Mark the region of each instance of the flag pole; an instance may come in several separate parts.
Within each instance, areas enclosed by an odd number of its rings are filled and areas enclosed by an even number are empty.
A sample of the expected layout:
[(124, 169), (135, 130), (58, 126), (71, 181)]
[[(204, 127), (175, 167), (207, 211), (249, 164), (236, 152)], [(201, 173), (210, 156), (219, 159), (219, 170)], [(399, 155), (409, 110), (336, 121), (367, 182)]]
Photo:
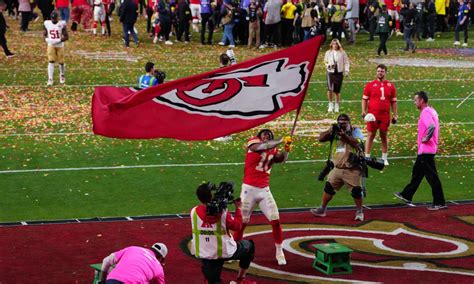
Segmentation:
[[(290, 137), (293, 137), (294, 133), (296, 129), (296, 126), (301, 109), (304, 101), (305, 96), (306, 97), (309, 86), (309, 82), (308, 80), (308, 84), (306, 87), (305, 93), (300, 105), (297, 110), (296, 113), (295, 119), (293, 124), (292, 129), (290, 133)], [(317, 57), (319, 53), (319, 51), (321, 44), (320, 44), (318, 48), (318, 53), (317, 51), (315, 58), (314, 56), (314, 60), (313, 67), (316, 63)], [(314, 66), (313, 69), (309, 75), (309, 79), (308, 79), (309, 81), (311, 77), (314, 70)], [(324, 42), (325, 38), (323, 35), (322, 42)]]

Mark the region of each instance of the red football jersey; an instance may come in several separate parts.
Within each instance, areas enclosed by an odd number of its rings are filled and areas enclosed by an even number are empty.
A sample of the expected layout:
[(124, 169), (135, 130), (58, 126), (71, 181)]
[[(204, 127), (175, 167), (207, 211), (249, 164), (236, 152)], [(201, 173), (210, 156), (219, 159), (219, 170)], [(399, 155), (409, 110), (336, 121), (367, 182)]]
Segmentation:
[(252, 151), (248, 148), (253, 144), (260, 143), (264, 142), (260, 138), (254, 137), (249, 139), (247, 143), (247, 151), (244, 166), (244, 177), (243, 182), (249, 185), (262, 188), (269, 186), (269, 179), (274, 156), (278, 153), (278, 149), (276, 148), (266, 150), (257, 152)]
[(390, 118), (390, 111), (391, 103), (397, 101), (396, 94), (396, 89), (393, 83), (392, 83), (385, 79), (382, 83), (377, 79), (367, 84), (364, 89), (363, 99), (368, 101), (368, 113), (374, 114), (376, 118)]

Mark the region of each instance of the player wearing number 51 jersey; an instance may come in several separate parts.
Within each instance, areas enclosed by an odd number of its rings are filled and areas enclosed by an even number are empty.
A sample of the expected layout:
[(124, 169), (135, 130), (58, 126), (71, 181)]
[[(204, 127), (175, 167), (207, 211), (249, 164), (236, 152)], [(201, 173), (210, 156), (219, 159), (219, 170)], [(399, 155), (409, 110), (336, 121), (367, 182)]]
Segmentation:
[[(259, 132), (257, 136), (248, 140), (247, 147), (247, 151), (244, 168), (244, 175), (240, 198), (242, 201), (242, 207), (243, 225), (241, 231), (235, 232), (234, 239), (237, 241), (241, 240), (246, 226), (250, 222), (250, 217), (255, 206), (258, 205), (265, 216), (270, 222), (272, 226), (272, 231), (276, 248), (276, 258), (279, 265), (286, 265), (286, 260), (281, 245), (283, 239), (281, 225), (280, 225), (278, 208), (269, 187), (269, 181), (270, 173), (273, 163), (280, 163), (286, 161), (289, 152), (291, 148), (291, 138), (288, 137), (275, 140), (272, 131), (268, 129), (264, 129)], [(285, 151), (279, 152), (276, 147), (283, 142), (285, 143)]]
[(59, 63), (60, 77), (60, 83), (63, 84), (65, 83), (65, 75), (64, 52), (64, 41), (68, 40), (68, 35), (65, 21), (58, 21), (59, 16), (57, 12), (53, 11), (51, 14), (51, 20), (46, 20), (44, 23), (44, 38), (48, 45), (47, 48), (48, 62), (48, 81), (47, 85), (49, 86), (53, 85), (54, 65), (56, 61)]
[(382, 155), (385, 165), (388, 165), (388, 140), (387, 135), (391, 117), (391, 108), (393, 113), (392, 122), (396, 123), (398, 119), (398, 114), (396, 90), (394, 84), (385, 79), (387, 68), (385, 65), (381, 64), (377, 66), (377, 78), (365, 86), (362, 101), (362, 117), (365, 118), (368, 113), (372, 114), (376, 119), (366, 119), (367, 123), (367, 129), (368, 135), (365, 147), (365, 154), (370, 157), (373, 143), (377, 130), (379, 130), (381, 141)]

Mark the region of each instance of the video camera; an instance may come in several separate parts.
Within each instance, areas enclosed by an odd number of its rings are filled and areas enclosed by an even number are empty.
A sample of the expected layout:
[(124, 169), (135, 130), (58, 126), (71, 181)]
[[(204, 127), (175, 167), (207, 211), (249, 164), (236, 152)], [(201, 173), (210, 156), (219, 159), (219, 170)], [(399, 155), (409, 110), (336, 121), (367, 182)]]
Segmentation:
[(213, 197), (212, 197), (211, 201), (206, 204), (206, 215), (210, 216), (218, 214), (222, 212), (226, 209), (228, 204), (234, 203), (234, 198), (233, 194), (234, 190), (234, 184), (231, 182), (221, 182), (217, 188), (213, 183), (211, 189), (211, 193), (213, 193)]
[[(332, 124), (332, 129), (331, 131), (333, 136), (337, 135), (338, 132), (339, 134), (339, 132), (344, 129), (342, 129), (342, 125), (337, 123), (333, 123), (335, 124)], [(350, 130), (343, 131), (346, 133), (346, 135), (350, 136), (352, 135), (352, 131), (351, 130)]]

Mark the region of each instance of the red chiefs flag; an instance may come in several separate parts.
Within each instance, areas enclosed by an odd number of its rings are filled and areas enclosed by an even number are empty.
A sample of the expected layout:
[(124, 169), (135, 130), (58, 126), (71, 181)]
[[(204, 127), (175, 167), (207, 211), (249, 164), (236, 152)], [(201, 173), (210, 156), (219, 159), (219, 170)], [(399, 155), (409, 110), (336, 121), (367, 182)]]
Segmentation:
[(173, 138), (183, 140), (207, 140), (246, 130), (265, 123), (301, 106), (305, 96), (323, 37), (318, 37), (285, 49), (234, 65), (189, 77), (175, 80), (156, 86), (138, 91), (131, 88), (103, 87), (96, 87), (92, 103), (93, 130), (95, 134), (116, 138), (146, 139), (151, 138)]

